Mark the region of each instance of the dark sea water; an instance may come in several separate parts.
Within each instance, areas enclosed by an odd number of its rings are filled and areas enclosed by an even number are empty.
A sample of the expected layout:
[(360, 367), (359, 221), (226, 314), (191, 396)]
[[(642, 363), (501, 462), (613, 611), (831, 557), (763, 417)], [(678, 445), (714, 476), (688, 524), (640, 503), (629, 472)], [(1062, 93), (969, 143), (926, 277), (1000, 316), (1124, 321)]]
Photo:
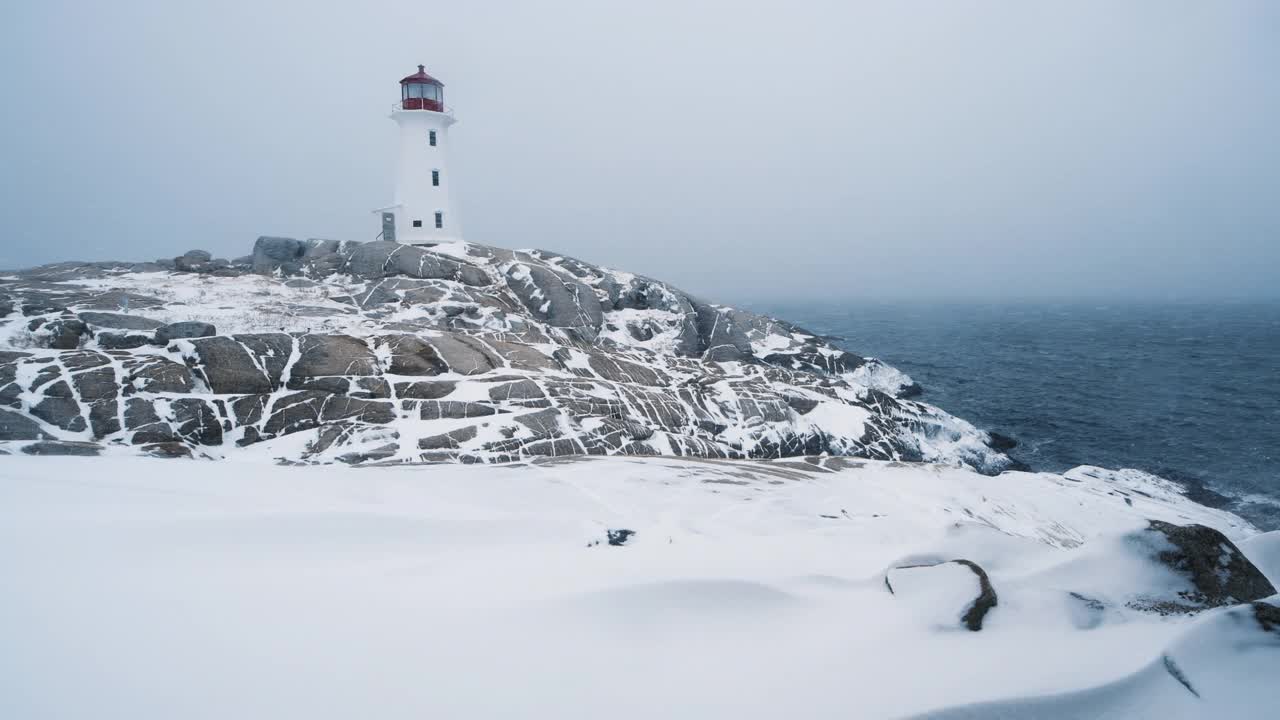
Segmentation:
[(802, 304), (759, 305), (752, 309), (786, 319), (817, 333), (837, 336), (847, 350), (880, 358), (908, 373), (926, 389), (922, 399), (987, 429), (1002, 431), (1021, 442), (1010, 454), (1038, 470), (1059, 471), (1081, 464), (1140, 468), (1190, 485), (1202, 501), (1227, 507), (1266, 529), (1280, 529), (1280, 304), (999, 304), (853, 303), (840, 305)]

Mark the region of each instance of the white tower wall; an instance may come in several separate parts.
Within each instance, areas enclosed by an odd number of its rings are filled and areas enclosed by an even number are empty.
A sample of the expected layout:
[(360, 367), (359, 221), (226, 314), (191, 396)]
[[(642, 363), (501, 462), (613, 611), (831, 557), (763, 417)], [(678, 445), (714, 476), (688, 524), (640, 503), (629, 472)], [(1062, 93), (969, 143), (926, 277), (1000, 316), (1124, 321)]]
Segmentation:
[[(425, 110), (406, 110), (397, 108), (390, 117), (399, 124), (400, 144), (394, 206), (388, 210), (395, 213), (396, 241), (407, 244), (416, 244), (461, 241), (461, 226), (451, 190), (452, 180), (448, 167), (448, 128), (456, 121), (450, 113)], [(430, 144), (432, 130), (435, 134), (435, 145)], [(437, 173), (438, 183), (433, 182), (433, 173)], [(442, 226), (437, 228), (437, 212)]]

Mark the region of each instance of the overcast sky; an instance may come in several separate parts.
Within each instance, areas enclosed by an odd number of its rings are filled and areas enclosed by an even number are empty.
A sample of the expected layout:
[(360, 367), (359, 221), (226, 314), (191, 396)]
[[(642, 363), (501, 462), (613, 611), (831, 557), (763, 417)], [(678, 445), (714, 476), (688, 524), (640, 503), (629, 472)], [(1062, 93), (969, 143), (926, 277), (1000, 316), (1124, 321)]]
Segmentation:
[(668, 280), (712, 299), (1126, 295), (1158, 298), (1276, 294), (1280, 285), (1280, 1), (931, 2), (698, 2), (691, 0), (509, 2), (408, 0), (386, 2), (41, 0), (5, 3), (0, 13), (0, 268), (69, 259), (149, 259), (199, 247), (229, 258), (247, 253), (258, 234), (372, 240), (380, 229), (371, 209), (391, 202), (396, 127), (386, 114), (398, 96), (398, 80), (422, 63), (443, 82), (459, 122), (451, 131), (451, 169), (467, 240), (509, 247), (542, 247)]

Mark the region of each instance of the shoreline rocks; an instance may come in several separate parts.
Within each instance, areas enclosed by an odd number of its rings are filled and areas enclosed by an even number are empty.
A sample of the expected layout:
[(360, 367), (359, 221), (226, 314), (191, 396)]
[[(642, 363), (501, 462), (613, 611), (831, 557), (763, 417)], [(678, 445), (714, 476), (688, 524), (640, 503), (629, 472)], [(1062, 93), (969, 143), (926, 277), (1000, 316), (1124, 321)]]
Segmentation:
[[(835, 347), (830, 340), (780, 320), (702, 301), (660, 281), (599, 267), (556, 253), (456, 244), (431, 247), (262, 236), (249, 256), (229, 262), (197, 249), (158, 263), (64, 263), (21, 271), (0, 284), (0, 293), (23, 311), (24, 356), (0, 359), (0, 397), (17, 417), (0, 428), (0, 441), (37, 435), (139, 446), (168, 442), (223, 448), (221, 453), (294, 433), (316, 434), (333, 425), (357, 428), (289, 451), (297, 462), (408, 462), (443, 459), (490, 462), (569, 454), (671, 455), (716, 458), (771, 458), (827, 454), (891, 460), (958, 462), (990, 474), (1015, 466), (993, 437), (932, 406), (906, 399), (915, 386), (905, 375), (879, 362)], [(173, 290), (173, 278), (199, 274), (199, 293)]]

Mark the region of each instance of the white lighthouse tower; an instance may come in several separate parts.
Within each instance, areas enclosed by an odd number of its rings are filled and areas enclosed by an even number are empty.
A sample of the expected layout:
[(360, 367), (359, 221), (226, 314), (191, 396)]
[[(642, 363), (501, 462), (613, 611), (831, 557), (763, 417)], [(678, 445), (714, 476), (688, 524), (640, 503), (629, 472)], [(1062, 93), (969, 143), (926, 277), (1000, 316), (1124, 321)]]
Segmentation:
[(455, 121), (450, 109), (444, 105), (443, 84), (426, 73), (423, 65), (418, 65), (418, 72), (401, 79), (401, 97), (390, 116), (399, 126), (400, 142), (394, 204), (377, 210), (382, 216), (383, 239), (408, 244), (427, 245), (461, 240), (461, 228), (454, 203), (447, 163), (448, 147), (448, 129)]

